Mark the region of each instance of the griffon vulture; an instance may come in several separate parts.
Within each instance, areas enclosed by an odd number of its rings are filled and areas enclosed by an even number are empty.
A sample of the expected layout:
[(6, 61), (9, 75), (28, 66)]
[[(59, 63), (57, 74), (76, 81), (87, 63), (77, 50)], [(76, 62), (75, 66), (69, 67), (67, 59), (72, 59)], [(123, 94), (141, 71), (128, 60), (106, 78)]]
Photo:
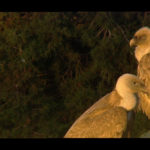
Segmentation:
[[(135, 46), (135, 56), (138, 62), (137, 74), (140, 79), (144, 81), (144, 83), (150, 93), (150, 28), (146, 27), (142, 27), (135, 33), (133, 37), (130, 41), (130, 47)], [(138, 95), (139, 93), (140, 102), (139, 100), (138, 110), (142, 110), (147, 116), (150, 120), (150, 97), (146, 94), (139, 92)]]
[(136, 107), (138, 100), (137, 94), (136, 93), (140, 91), (146, 93), (147, 93), (147, 89), (146, 89), (144, 84), (137, 76), (130, 74), (126, 73), (128, 74), (124, 74), (118, 78), (115, 88), (111, 93), (109, 93), (100, 99), (95, 103), (78, 118), (73, 124), (64, 137), (67, 138), (120, 138), (124, 136), (126, 131), (128, 127), (128, 121), (130, 121), (130, 112)]

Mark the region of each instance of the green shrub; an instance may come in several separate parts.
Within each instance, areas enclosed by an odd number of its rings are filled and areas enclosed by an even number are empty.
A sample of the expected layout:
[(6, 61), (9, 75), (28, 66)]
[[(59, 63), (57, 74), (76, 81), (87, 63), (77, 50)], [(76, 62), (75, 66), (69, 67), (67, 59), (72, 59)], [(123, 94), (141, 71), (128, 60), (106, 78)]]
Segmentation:
[[(113, 89), (117, 78), (122, 74), (127, 72), (136, 73), (136, 69), (137, 65), (133, 53), (129, 47), (128, 41), (136, 30), (143, 25), (150, 25), (148, 21), (149, 15), (145, 17), (145, 13), (133, 12), (60, 12), (0, 12), (0, 19), (0, 84), (1, 88), (0, 97), (0, 137), (23, 138), (32, 137), (36, 138), (53, 137), (63, 137), (67, 130), (75, 120), (79, 116), (96, 101), (101, 97)], [(133, 137), (138, 136), (141, 132), (138, 123), (143, 127), (142, 131), (147, 130), (146, 122), (146, 118), (137, 116), (135, 128), (133, 132)]]

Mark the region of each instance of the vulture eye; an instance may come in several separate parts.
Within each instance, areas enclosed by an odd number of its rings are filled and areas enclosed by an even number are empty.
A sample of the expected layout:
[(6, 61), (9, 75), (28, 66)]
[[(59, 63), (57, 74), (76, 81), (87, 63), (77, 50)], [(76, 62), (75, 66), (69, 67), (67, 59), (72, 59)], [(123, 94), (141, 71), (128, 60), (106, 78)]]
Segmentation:
[(134, 39), (138, 39), (138, 36), (134, 36)]
[(135, 85), (137, 85), (137, 82), (135, 81), (132, 83)]

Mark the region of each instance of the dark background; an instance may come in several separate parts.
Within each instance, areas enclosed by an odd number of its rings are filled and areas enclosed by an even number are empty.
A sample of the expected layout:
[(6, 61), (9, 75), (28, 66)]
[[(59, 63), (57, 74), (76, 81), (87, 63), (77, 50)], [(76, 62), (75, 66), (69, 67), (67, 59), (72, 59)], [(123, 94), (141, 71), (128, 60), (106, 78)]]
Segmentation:
[[(137, 64), (134, 54), (134, 50), (129, 47), (129, 42), (136, 30), (143, 26), (150, 26), (150, 12), (88, 12), (82, 11), (80, 12), (0, 12), (0, 99), (0, 138), (8, 137), (13, 138), (60, 138), (64, 136), (66, 132), (75, 120), (88, 108), (96, 101), (114, 88), (117, 78), (124, 73), (131, 73), (136, 74)], [(132, 132), (132, 137), (137, 137), (146, 131), (150, 129), (150, 122), (145, 115), (140, 112), (137, 113), (134, 128)]]

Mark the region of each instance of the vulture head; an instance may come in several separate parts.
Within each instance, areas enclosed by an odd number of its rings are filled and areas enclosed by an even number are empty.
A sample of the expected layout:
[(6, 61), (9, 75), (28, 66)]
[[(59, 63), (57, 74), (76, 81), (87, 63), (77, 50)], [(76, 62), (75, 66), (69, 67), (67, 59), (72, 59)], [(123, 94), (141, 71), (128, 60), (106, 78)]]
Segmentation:
[(135, 33), (133, 37), (130, 41), (129, 45), (132, 47), (134, 46), (136, 47), (135, 50), (135, 56), (138, 61), (140, 61), (142, 57), (146, 54), (150, 52), (150, 28), (146, 27), (143, 27), (141, 28)]
[(116, 87), (117, 91), (124, 92), (134, 93), (141, 92), (148, 93), (148, 91), (143, 81), (141, 80), (136, 76), (135, 75), (126, 73), (127, 74), (123, 74), (122, 77), (121, 75), (117, 81)]

